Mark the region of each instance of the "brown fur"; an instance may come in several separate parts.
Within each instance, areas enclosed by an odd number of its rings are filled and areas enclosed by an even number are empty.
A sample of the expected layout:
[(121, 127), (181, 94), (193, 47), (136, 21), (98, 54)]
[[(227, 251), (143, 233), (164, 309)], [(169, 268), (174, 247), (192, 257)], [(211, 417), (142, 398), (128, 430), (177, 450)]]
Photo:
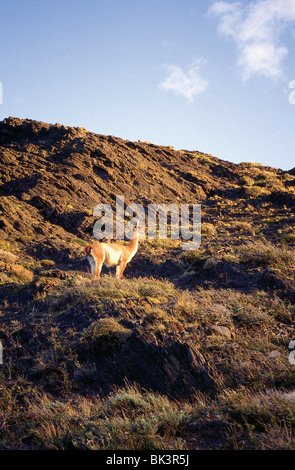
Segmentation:
[(133, 236), (128, 245), (121, 245), (117, 243), (99, 243), (86, 246), (85, 250), (88, 261), (91, 267), (91, 271), (95, 277), (99, 278), (103, 264), (109, 267), (112, 266), (116, 266), (116, 276), (119, 281), (122, 276), (127, 264), (129, 263), (136, 253), (138, 249), (138, 231), (137, 226), (134, 229)]

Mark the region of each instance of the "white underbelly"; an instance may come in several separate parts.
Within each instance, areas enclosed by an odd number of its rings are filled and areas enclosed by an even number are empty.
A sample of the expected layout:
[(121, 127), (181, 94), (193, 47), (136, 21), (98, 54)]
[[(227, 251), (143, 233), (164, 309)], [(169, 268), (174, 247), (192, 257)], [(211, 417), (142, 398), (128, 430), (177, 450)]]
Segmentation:
[(122, 254), (122, 253), (121, 249), (120, 251), (115, 250), (111, 247), (108, 245), (104, 245), (105, 253), (105, 257), (104, 264), (108, 267), (115, 266), (119, 264)]

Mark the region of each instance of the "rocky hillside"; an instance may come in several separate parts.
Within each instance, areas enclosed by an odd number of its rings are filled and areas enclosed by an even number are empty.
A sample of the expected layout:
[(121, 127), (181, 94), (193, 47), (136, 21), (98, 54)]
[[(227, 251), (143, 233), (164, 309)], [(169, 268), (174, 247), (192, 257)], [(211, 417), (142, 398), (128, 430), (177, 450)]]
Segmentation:
[[(295, 377), (295, 366), (290, 362), (288, 346), (294, 336), (295, 270), (295, 174), (249, 162), (234, 164), (197, 151), (178, 150), (145, 142), (132, 142), (115, 137), (95, 134), (83, 129), (10, 117), (0, 123), (0, 338), (3, 349), (3, 363), (0, 367), (2, 399), (0, 405), (0, 448), (180, 448), (284, 448), (288, 445), (295, 447), (292, 424), (294, 403), (291, 399)], [(137, 254), (124, 273), (124, 279), (118, 284), (112, 271), (104, 270), (100, 281), (91, 280), (83, 248), (93, 238), (93, 207), (102, 202), (114, 207), (117, 195), (124, 195), (126, 205), (135, 202), (147, 207), (148, 203), (200, 203), (202, 208), (202, 242), (199, 250), (183, 251), (179, 240), (142, 240)], [(55, 413), (62, 409), (62, 421)]]

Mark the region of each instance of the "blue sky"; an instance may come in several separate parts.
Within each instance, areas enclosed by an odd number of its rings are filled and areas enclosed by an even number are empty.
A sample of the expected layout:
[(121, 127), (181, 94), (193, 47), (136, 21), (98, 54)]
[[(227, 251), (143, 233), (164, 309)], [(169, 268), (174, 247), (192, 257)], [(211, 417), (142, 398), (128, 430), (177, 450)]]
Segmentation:
[(139, 140), (191, 150), (198, 150), (232, 162), (252, 161), (288, 170), (295, 166), (295, 104), (292, 104), (290, 82), (295, 81), (295, 0), (212, 1), (206, 0), (11, 0), (1, 3), (0, 28), (0, 83), (0, 119), (10, 116), (83, 127), (98, 134), (108, 134), (135, 141)]

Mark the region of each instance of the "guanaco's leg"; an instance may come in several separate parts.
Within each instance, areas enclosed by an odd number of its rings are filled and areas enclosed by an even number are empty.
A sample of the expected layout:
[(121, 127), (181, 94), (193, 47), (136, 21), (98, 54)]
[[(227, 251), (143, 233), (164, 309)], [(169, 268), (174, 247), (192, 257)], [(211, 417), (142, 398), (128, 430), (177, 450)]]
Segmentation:
[(88, 260), (90, 264), (91, 270), (91, 272), (94, 278), (98, 278), (100, 277), (100, 273), (103, 265), (104, 259), (104, 251), (103, 246), (98, 244), (99, 245), (94, 245), (90, 246), (90, 249), (87, 249), (88, 255)]
[(100, 278), (101, 268), (102, 270), (103, 263), (101, 263), (97, 262), (96, 266), (95, 275), (98, 279)]
[(116, 276), (118, 280), (120, 280), (126, 267), (127, 263), (125, 262), (121, 262), (116, 268)]

